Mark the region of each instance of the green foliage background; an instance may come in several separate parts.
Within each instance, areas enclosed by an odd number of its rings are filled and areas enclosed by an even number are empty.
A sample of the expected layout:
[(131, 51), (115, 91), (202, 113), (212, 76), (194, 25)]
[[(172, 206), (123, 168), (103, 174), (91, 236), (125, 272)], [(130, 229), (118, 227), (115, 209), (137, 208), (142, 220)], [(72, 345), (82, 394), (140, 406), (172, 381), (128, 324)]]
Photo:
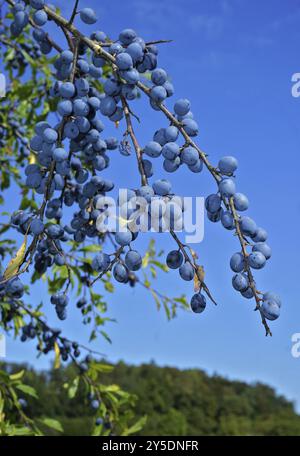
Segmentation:
[[(300, 416), (296, 414), (293, 404), (278, 394), (269, 386), (259, 383), (251, 385), (240, 381), (232, 381), (217, 375), (209, 376), (203, 371), (195, 369), (183, 370), (170, 367), (158, 367), (154, 363), (132, 366), (119, 362), (110, 373), (105, 373), (102, 380), (104, 384), (110, 385), (117, 384), (127, 391), (136, 395), (135, 420), (142, 419), (147, 416), (143, 429), (132, 435), (183, 436), (199, 436), (203, 435), (226, 436), (252, 435), (275, 436), (300, 435)], [(26, 369), (24, 380), (38, 392), (39, 400), (29, 397), (26, 413), (35, 419), (46, 416), (57, 420), (62, 424), (65, 435), (89, 435), (94, 425), (93, 413), (87, 403), (84, 391), (79, 388), (76, 398), (69, 399), (63, 385), (69, 384), (76, 375), (75, 367), (71, 365), (63, 369), (38, 372), (27, 366), (3, 365), (6, 371), (18, 371), (22, 368)], [(57, 435), (55, 431), (45, 427), (44, 432), (49, 435)]]

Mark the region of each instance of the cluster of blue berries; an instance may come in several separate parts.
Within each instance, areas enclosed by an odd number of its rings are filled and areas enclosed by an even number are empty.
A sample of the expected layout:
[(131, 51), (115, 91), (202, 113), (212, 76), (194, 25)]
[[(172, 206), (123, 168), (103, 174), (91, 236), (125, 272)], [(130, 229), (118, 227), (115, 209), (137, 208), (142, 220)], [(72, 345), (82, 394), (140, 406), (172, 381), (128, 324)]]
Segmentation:
[(52, 295), (50, 299), (51, 303), (56, 306), (55, 307), (57, 315), (60, 320), (65, 320), (67, 317), (67, 313), (66, 309), (69, 301), (68, 296), (64, 293), (57, 293), (53, 295)]
[[(193, 147), (185, 143), (181, 147), (177, 142), (179, 135), (179, 131), (177, 127), (173, 125), (168, 126), (168, 127), (157, 130), (153, 136), (153, 140), (146, 144), (143, 150), (143, 153), (152, 158), (156, 158), (162, 155), (164, 159), (163, 164), (164, 171), (171, 173), (176, 171), (184, 163), (192, 173), (200, 173), (203, 168), (203, 162), (197, 150)], [(186, 133), (191, 137), (198, 135), (198, 126), (196, 122), (193, 118), (193, 114), (190, 110), (191, 105), (188, 99), (178, 99), (174, 106), (174, 111), (177, 119), (181, 124)], [(155, 70), (152, 74), (156, 71), (165, 71), (163, 70)], [(152, 169), (149, 164), (147, 168)]]
[(23, 159), (28, 157), (29, 153), (29, 149), (28, 147), (29, 141), (26, 136), (27, 132), (26, 126), (18, 119), (17, 121), (13, 112), (9, 112), (5, 117), (4, 113), (0, 113), (0, 147), (4, 148), (7, 142), (7, 138), (11, 136), (12, 130), (16, 141), (19, 147), (19, 155), (18, 159), (22, 161)]
[[(21, 299), (23, 295), (25, 290), (23, 285), (22, 282), (19, 277), (15, 277), (0, 285), (0, 296), (7, 296), (8, 298), (15, 299)], [(4, 280), (4, 277), (1, 277), (1, 281)]]
[[(115, 242), (123, 249), (119, 258), (113, 269), (113, 275), (116, 280), (121, 283), (128, 283), (131, 278), (130, 272), (138, 271), (142, 265), (142, 257), (139, 252), (131, 249), (131, 244), (138, 236), (139, 231), (144, 231), (148, 232), (151, 229), (156, 232), (165, 232), (183, 225), (182, 214), (184, 207), (181, 198), (171, 195), (171, 185), (169, 181), (163, 179), (155, 181), (152, 185), (145, 185), (136, 190), (126, 190), (124, 194), (119, 198), (119, 209), (120, 217), (123, 222), (123, 228), (115, 233)], [(110, 268), (111, 262), (110, 256), (102, 252), (95, 256), (92, 262), (92, 268), (99, 273), (104, 273)], [(121, 259), (125, 247), (129, 248), (125, 256), (124, 261)]]
[[(101, 399), (92, 392), (93, 393), (89, 393), (87, 398), (90, 406), (93, 411), (98, 411), (100, 407), (101, 403)], [(97, 417), (95, 421), (95, 425), (98, 426), (102, 425), (104, 428), (108, 430), (112, 428), (112, 425), (110, 421), (108, 416), (104, 417), (106, 418), (98, 417)]]
[[(29, 37), (28, 37), (27, 41), (18, 43), (15, 47), (13, 56), (10, 60), (10, 68), (14, 69), (19, 71), (24, 69), (24, 67), (28, 66), (28, 62), (25, 57), (24, 52), (28, 54), (31, 59), (36, 60), (40, 58), (42, 54), (40, 50), (40, 46), (38, 44), (30, 42)], [(17, 17), (17, 22), (20, 22), (21, 17), (26, 16), (24, 9), (24, 5), (20, 4), (16, 4), (12, 11)], [(2, 37), (6, 38), (8, 33), (7, 27), (2, 22), (0, 17), (0, 43)], [(16, 23), (10, 26), (12, 30), (18, 29)]]
[[(35, 134), (28, 145), (37, 158), (37, 163), (28, 165), (25, 170), (27, 187), (46, 197), (45, 211), (35, 213), (19, 212), (12, 217), (12, 223), (22, 234), (29, 233), (37, 238), (37, 252), (34, 259), (36, 271), (41, 274), (54, 264), (62, 266), (65, 262), (62, 244), (71, 239), (79, 243), (88, 238), (100, 237), (97, 222), (106, 207), (100, 205), (106, 194), (114, 188), (114, 183), (97, 175), (109, 166), (110, 160), (108, 151), (119, 148), (122, 154), (130, 155), (127, 130), (120, 145), (116, 138), (102, 138), (104, 126), (98, 115), (106, 116), (114, 123), (120, 122), (128, 110), (127, 102), (138, 98), (140, 88), (149, 95), (150, 105), (155, 110), (160, 110), (165, 100), (174, 94), (174, 89), (165, 70), (157, 66), (158, 49), (154, 44), (148, 44), (131, 29), (124, 29), (116, 42), (108, 43), (104, 31), (94, 31), (89, 38), (96, 43), (105, 43), (108, 50), (107, 56), (94, 48), (90, 54), (85, 40), (73, 41), (73, 47), (60, 52), (54, 62), (55, 81), (49, 93), (56, 103), (59, 122), (54, 127), (45, 121), (36, 123)], [(125, 204), (120, 207), (121, 217), (126, 218), (128, 230), (117, 230), (114, 238), (119, 250), (114, 259), (102, 251), (95, 255), (91, 263), (91, 269), (101, 275), (113, 268), (113, 276), (120, 283), (133, 283), (134, 273), (142, 267), (142, 255), (131, 247), (138, 235), (138, 230), (133, 229), (137, 220), (132, 220), (138, 198), (142, 198), (146, 201), (139, 215), (139, 226), (152, 227), (154, 217), (157, 222), (157, 231), (173, 230), (176, 222), (181, 221), (184, 208), (181, 204), (173, 205), (170, 182), (164, 179), (156, 180), (151, 186), (147, 180), (153, 176), (153, 164), (148, 158), (163, 157), (163, 167), (166, 172), (174, 172), (184, 164), (193, 173), (201, 172), (206, 159), (191, 138), (197, 137), (199, 131), (198, 124), (194, 119), (189, 99), (181, 98), (174, 103), (173, 114), (166, 116), (171, 120), (170, 125), (155, 132), (152, 139), (141, 151), (142, 180), (147, 182), (137, 190), (129, 190)], [(245, 298), (257, 298), (251, 270), (263, 268), (271, 255), (271, 250), (267, 243), (267, 233), (249, 217), (239, 214), (248, 209), (249, 200), (244, 194), (236, 192), (235, 174), (238, 164), (233, 156), (222, 157), (213, 173), (218, 183), (218, 192), (207, 197), (205, 204), (209, 221), (220, 222), (228, 230), (237, 230), (245, 247), (251, 246), (252, 252), (246, 255), (244, 250), (233, 255), (229, 264), (235, 273), (232, 282), (233, 286)], [(54, 46), (43, 27), (52, 16), (42, 0), (30, 0), (30, 5), (33, 9), (32, 20), (36, 26), (33, 31), (33, 37), (37, 44), (32, 49), (44, 54), (50, 53)], [(170, 251), (165, 262), (172, 269), (178, 269), (182, 280), (193, 281), (195, 274), (196, 266), (180, 249)], [(281, 304), (279, 297), (273, 293), (265, 293), (261, 299), (261, 311), (266, 319), (274, 320), (279, 316)], [(14, 20), (11, 25), (11, 33), (17, 37), (29, 22), (29, 9), (20, 1), (13, 9)], [(65, 293), (60, 292), (52, 296), (51, 300), (60, 319), (65, 320), (68, 299)], [(191, 298), (191, 310), (200, 314), (206, 308), (206, 298), (200, 291)], [(93, 24), (98, 20), (95, 12), (88, 7), (79, 11), (80, 19), (87, 24)], [(78, 210), (73, 212), (70, 224), (62, 225), (63, 205), (70, 207), (78, 204)], [(87, 302), (82, 297), (76, 305), (84, 311)], [(99, 81), (103, 88), (102, 94), (95, 87)], [(180, 145), (179, 136), (185, 137)], [(143, 77), (148, 71), (150, 78)], [(55, 8), (46, 4), (50, 10)], [(44, 215), (50, 221), (45, 222)]]
[[(246, 195), (237, 192), (235, 178), (234, 174), (238, 167), (238, 163), (236, 158), (231, 156), (225, 156), (218, 162), (218, 168), (222, 178), (219, 184), (219, 193), (209, 195), (206, 199), (205, 204), (209, 220), (213, 222), (220, 222), (226, 230), (236, 230), (236, 222), (229, 203), (230, 199), (234, 206), (237, 216), (237, 222), (246, 247), (251, 246), (251, 253), (249, 254), (242, 251), (236, 253), (231, 257), (230, 264), (231, 269), (236, 273), (232, 280), (232, 284), (235, 289), (240, 292), (243, 297), (250, 299), (255, 297), (255, 283), (251, 283), (251, 275), (249, 278), (249, 270), (253, 269), (258, 270), (264, 268), (272, 253), (270, 246), (266, 243), (268, 235), (265, 229), (259, 227), (253, 219), (239, 213), (246, 211), (249, 206), (249, 201)], [(261, 309), (264, 317), (270, 320), (274, 320), (279, 317), (280, 313), (281, 302), (277, 295), (273, 293), (267, 293), (263, 296)]]

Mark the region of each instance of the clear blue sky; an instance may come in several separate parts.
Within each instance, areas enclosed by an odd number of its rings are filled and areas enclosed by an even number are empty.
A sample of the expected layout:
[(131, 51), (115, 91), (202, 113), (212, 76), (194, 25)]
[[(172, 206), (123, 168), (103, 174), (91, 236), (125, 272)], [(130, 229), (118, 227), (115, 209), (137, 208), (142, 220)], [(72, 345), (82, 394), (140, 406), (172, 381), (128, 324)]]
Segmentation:
[[(197, 367), (233, 378), (267, 382), (291, 399), (300, 400), (299, 381), (300, 359), (293, 359), (290, 352), (292, 334), (300, 331), (299, 268), (300, 239), (299, 234), (300, 212), (299, 175), (300, 123), (300, 100), (291, 97), (291, 75), (300, 71), (299, 47), (300, 41), (300, 2), (293, 0), (254, 0), (250, 2), (245, 0), (184, 1), (145, 0), (109, 1), (81, 0), (80, 5), (96, 8), (100, 19), (96, 27), (115, 38), (124, 27), (132, 27), (146, 39), (172, 39), (173, 43), (160, 46), (159, 65), (168, 71), (175, 86), (177, 98), (186, 97), (192, 100), (192, 110), (200, 125), (199, 143), (215, 164), (222, 155), (232, 154), (238, 158), (240, 165), (237, 176), (239, 190), (247, 194), (251, 203), (249, 215), (268, 230), (273, 257), (264, 270), (255, 274), (259, 289), (276, 291), (283, 297), (282, 317), (272, 325), (273, 338), (266, 338), (252, 301), (241, 299), (231, 286), (230, 255), (238, 250), (237, 240), (220, 226), (206, 222), (204, 243), (196, 247), (207, 272), (207, 280), (219, 304), (217, 308), (209, 304), (207, 310), (199, 316), (181, 312), (175, 320), (168, 323), (163, 312), (157, 312), (152, 297), (139, 288), (132, 290), (122, 286), (113, 296), (109, 296), (111, 316), (118, 320), (118, 324), (109, 324), (108, 331), (114, 342), (111, 346), (100, 339), (94, 347), (108, 354), (109, 359), (115, 361), (122, 359), (131, 363), (147, 362), (153, 359), (159, 364), (185, 367)], [(165, 175), (159, 160), (154, 163), (157, 176), (172, 179), (174, 189), (178, 194), (206, 196), (214, 190), (214, 185), (207, 172), (195, 176), (182, 169), (174, 175)], [(121, 186), (137, 186), (139, 181), (134, 158), (120, 157), (117, 152), (107, 173)], [(155, 128), (168, 125), (161, 114), (149, 111), (148, 102), (135, 101), (135, 112), (145, 120), (139, 130), (139, 138), (142, 144), (150, 140)], [(28, 361), (40, 368), (48, 366), (49, 358), (35, 359), (34, 344), (21, 344), (8, 340), (8, 360)], [(191, 285), (178, 279), (177, 271), (160, 277), (156, 286), (166, 293), (192, 295)], [(61, 325), (68, 336), (87, 342), (87, 333), (82, 327), (74, 302), (69, 312), (70, 318)], [(167, 236), (156, 235), (157, 242), (167, 250), (175, 246)], [(40, 284), (32, 293), (34, 303), (39, 302), (43, 288)], [(62, 13), (69, 16), (72, 2), (56, 2), (59, 6), (63, 3)], [(53, 310), (47, 302), (51, 323), (58, 325)], [(80, 24), (82, 30), (89, 33), (95, 28)]]

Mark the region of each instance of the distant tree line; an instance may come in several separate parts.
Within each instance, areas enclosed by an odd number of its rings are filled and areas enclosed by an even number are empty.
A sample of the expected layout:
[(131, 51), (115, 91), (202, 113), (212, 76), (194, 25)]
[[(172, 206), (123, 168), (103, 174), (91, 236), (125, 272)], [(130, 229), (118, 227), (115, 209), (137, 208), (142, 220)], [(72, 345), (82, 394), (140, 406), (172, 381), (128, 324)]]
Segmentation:
[[(177, 435), (188, 436), (211, 435), (273, 435), (300, 435), (300, 416), (296, 414), (293, 404), (284, 397), (277, 395), (273, 388), (260, 383), (250, 384), (239, 381), (230, 381), (218, 375), (209, 376), (203, 371), (197, 369), (181, 370), (170, 367), (158, 367), (154, 363), (132, 366), (119, 362), (110, 373), (103, 375), (103, 383), (118, 384), (124, 389), (137, 395), (137, 400), (135, 410), (136, 418), (147, 416), (146, 424), (140, 434), (166, 436)], [(7, 364), (0, 366), (9, 372), (16, 372), (24, 367), (26, 371), (24, 381), (36, 390), (39, 400), (32, 397), (26, 397), (28, 415), (34, 417), (46, 416), (59, 420), (62, 424), (65, 435), (89, 435), (94, 424), (93, 412), (90, 407), (84, 391), (79, 387), (76, 396), (70, 400), (65, 393), (66, 384), (70, 384), (76, 373), (71, 365), (57, 370), (37, 371), (25, 365)], [(46, 431), (54, 435), (55, 431)]]

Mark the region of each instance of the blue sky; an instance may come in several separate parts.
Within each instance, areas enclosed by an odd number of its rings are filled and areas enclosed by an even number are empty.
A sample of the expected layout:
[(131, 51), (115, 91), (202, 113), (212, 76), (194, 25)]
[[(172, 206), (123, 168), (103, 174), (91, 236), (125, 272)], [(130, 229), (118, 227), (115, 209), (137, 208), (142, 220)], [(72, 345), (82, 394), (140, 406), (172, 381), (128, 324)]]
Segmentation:
[[(282, 314), (279, 320), (272, 324), (273, 338), (266, 338), (252, 301), (241, 299), (231, 286), (230, 256), (239, 249), (237, 240), (220, 226), (206, 222), (204, 241), (197, 248), (201, 261), (205, 265), (207, 280), (219, 304), (217, 308), (210, 304), (202, 315), (180, 312), (177, 318), (169, 324), (162, 311), (157, 312), (151, 296), (139, 288), (131, 289), (122, 287), (109, 299), (111, 316), (119, 322), (108, 326), (113, 342), (111, 346), (100, 339), (94, 347), (108, 354), (108, 359), (115, 361), (122, 359), (133, 364), (155, 360), (158, 364), (185, 367), (197, 367), (233, 378), (267, 382), (291, 399), (300, 401), (299, 380), (300, 360), (291, 356), (291, 335), (300, 332), (299, 267), (300, 240), (299, 235), (300, 211), (299, 175), (300, 123), (300, 100), (291, 96), (291, 75), (300, 71), (299, 49), (300, 35), (300, 1), (258, 0), (171, 1), (155, 0), (102, 1), (100, 5), (94, 0), (81, 0), (80, 5), (95, 7), (99, 16), (97, 27), (115, 39), (123, 28), (132, 27), (147, 40), (158, 39), (172, 39), (173, 43), (160, 46), (159, 65), (167, 70), (175, 86), (177, 98), (186, 97), (192, 101), (192, 110), (199, 124), (198, 144), (208, 153), (211, 161), (215, 164), (221, 156), (231, 154), (236, 156), (239, 162), (237, 177), (238, 189), (248, 195), (250, 203), (249, 215), (268, 230), (273, 256), (265, 269), (255, 274), (259, 289), (277, 291), (283, 298)], [(166, 175), (159, 160), (154, 163), (157, 177), (171, 178), (175, 192), (184, 195), (205, 196), (214, 191), (214, 185), (208, 173), (192, 175), (182, 168), (174, 175)], [(120, 157), (116, 152), (110, 169), (104, 172), (122, 187), (140, 185), (134, 158)], [(141, 144), (148, 142), (157, 128), (167, 126), (162, 114), (151, 112), (146, 101), (135, 101), (134, 110), (143, 120), (138, 133)], [(49, 358), (35, 359), (34, 344), (22, 344), (8, 340), (8, 360), (26, 360), (40, 368), (49, 366)], [(176, 271), (166, 276), (159, 276), (156, 287), (165, 293), (192, 296), (191, 284), (179, 280)], [(74, 302), (70, 309), (70, 318), (61, 325), (68, 336), (87, 342), (87, 332), (82, 327)], [(167, 250), (175, 246), (166, 235), (156, 235), (157, 244)], [(32, 300), (38, 303), (44, 286), (39, 284), (32, 292)], [(56, 2), (57, 6), (63, 3), (62, 13), (69, 16), (72, 2)], [(54, 326), (59, 325), (51, 307), (47, 303), (49, 310), (49, 320)], [(87, 34), (95, 28), (80, 23), (78, 18), (76, 23)], [(111, 133), (113, 128), (109, 125), (106, 132)], [(57, 34), (51, 26), (49, 30)], [(16, 208), (18, 202), (14, 195)]]

